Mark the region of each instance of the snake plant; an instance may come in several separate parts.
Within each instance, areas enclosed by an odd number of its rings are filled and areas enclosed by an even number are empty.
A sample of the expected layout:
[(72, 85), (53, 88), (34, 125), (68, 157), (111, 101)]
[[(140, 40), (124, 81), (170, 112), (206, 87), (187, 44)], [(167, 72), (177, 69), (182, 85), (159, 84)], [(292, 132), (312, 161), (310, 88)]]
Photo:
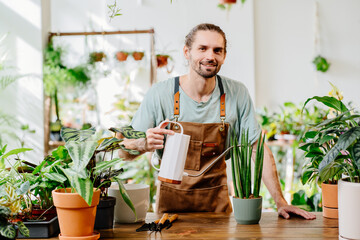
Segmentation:
[(240, 198), (258, 198), (260, 189), (263, 166), (264, 152), (264, 141), (265, 137), (260, 133), (257, 146), (256, 147), (255, 162), (254, 177), (253, 186), (252, 184), (251, 161), (253, 147), (249, 141), (249, 131), (243, 130), (241, 134), (241, 142), (239, 146), (238, 142), (237, 137), (234, 131), (231, 137), (231, 145), (234, 147), (231, 151), (231, 157), (232, 173), (234, 189), (235, 193), (235, 197)]

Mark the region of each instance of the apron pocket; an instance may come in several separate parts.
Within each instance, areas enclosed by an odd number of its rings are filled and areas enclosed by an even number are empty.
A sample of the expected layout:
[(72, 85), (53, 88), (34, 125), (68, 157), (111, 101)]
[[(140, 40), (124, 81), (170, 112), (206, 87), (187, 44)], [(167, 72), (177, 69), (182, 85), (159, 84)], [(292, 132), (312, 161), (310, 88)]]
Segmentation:
[(204, 157), (210, 157), (219, 156), (221, 154), (219, 150), (219, 144), (217, 143), (203, 143), (202, 146), (201, 156)]
[(200, 162), (201, 158), (202, 142), (200, 141), (190, 140), (187, 156), (187, 157), (184, 168), (187, 170), (196, 170), (196, 171), (200, 170)]
[(159, 196), (157, 200), (158, 202), (158, 212), (226, 212), (228, 213), (232, 211), (228, 192), (228, 188), (226, 184), (213, 187), (187, 190), (173, 188), (161, 183)]

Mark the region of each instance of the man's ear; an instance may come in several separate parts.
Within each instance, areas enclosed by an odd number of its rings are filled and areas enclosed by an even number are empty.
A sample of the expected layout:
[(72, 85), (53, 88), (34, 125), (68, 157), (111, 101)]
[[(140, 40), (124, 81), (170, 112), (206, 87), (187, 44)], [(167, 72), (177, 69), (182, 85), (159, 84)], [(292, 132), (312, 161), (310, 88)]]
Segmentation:
[(185, 45), (183, 48), (183, 52), (186, 59), (189, 60), (189, 55), (190, 49)]

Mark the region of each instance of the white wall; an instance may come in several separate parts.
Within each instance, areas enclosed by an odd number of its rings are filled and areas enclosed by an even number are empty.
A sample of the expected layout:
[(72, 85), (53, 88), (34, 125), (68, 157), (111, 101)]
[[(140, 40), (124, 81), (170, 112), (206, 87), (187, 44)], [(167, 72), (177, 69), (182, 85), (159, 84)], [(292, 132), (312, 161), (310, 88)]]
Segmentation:
[[(245, 83), (253, 97), (255, 92), (254, 83), (254, 58), (253, 19), (253, 2), (250, 0), (244, 5), (238, 4), (232, 8), (227, 17), (226, 11), (222, 11), (217, 8), (218, 0), (173, 0), (172, 4), (167, 0), (121, 0), (117, 2), (122, 11), (123, 15), (115, 18), (110, 22), (108, 18), (108, 9), (104, 1), (92, 0), (81, 0), (76, 1), (66, 0), (52, 0), (52, 31), (81, 31), (85, 30), (89, 31), (146, 29), (155, 28), (156, 36), (156, 48), (158, 52), (171, 51), (170, 53), (175, 59), (176, 66), (172, 75), (186, 73), (187, 69), (182, 53), (182, 49), (184, 44), (184, 38), (191, 28), (200, 23), (207, 22), (214, 23), (222, 27), (227, 35), (228, 41), (228, 54), (226, 62), (220, 73)], [(161, 68), (158, 73), (159, 80), (169, 77)], [(113, 0), (108, 0), (106, 4), (113, 4)]]
[[(24, 77), (13, 84), (0, 93), (0, 108), (7, 113), (17, 117), (20, 122), (24, 124), (29, 124), (30, 128), (35, 130), (36, 134), (25, 135), (25, 147), (29, 147), (35, 150), (27, 153), (25, 159), (29, 161), (38, 162), (42, 160), (43, 156), (43, 94), (41, 74), (42, 72), (42, 54), (41, 11), (41, 0), (13, 0), (15, 1), (0, 0), (0, 34), (9, 33), (4, 45), (9, 52), (6, 65), (16, 67), (21, 74), (30, 74), (31, 76)], [(9, 142), (8, 150), (19, 146), (18, 142)], [(21, 136), (21, 131), (16, 132)]]
[(315, 0), (256, 0), (254, 4), (255, 22), (255, 55), (256, 99), (257, 106), (265, 105), (273, 109), (285, 101), (303, 102), (309, 97), (316, 95), (324, 96), (332, 89), (328, 81), (338, 86), (344, 93), (344, 102), (352, 100), (359, 106), (360, 100), (359, 90), (360, 84), (360, 1), (356, 0), (318, 0), (319, 5), (320, 42), (321, 54), (332, 64), (326, 73), (316, 72), (312, 63), (314, 56), (314, 6)]

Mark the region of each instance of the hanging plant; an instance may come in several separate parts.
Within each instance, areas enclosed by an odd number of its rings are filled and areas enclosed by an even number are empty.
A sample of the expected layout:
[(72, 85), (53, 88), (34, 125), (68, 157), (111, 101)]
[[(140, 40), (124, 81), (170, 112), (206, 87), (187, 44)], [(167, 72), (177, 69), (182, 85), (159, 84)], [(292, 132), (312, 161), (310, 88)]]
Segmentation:
[(330, 65), (330, 63), (328, 63), (326, 59), (319, 55), (313, 60), (313, 64), (315, 65), (317, 71), (325, 72), (329, 69)]
[(164, 55), (158, 54), (157, 56), (156, 54), (157, 63), (157, 67), (160, 68), (166, 66), (168, 63), (168, 58), (170, 58), (170, 56), (168, 55)]
[[(232, 5), (233, 5), (237, 3), (237, 0), (219, 0), (218, 8), (222, 9), (220, 10), (225, 10), (230, 11), (232, 7)], [(241, 3), (243, 4), (247, 1), (245, 0), (241, 0)]]
[(96, 62), (98, 62), (102, 61), (107, 57), (105, 53), (103, 52), (92, 52), (91, 54), (90, 52), (89, 59), (89, 63), (92, 64)]
[(116, 54), (116, 56), (117, 60), (121, 62), (126, 61), (129, 54), (128, 52), (122, 51), (118, 51)]
[(133, 57), (135, 61), (139, 61), (143, 59), (142, 58), (144, 57), (144, 52), (142, 52), (134, 51), (132, 54)]

